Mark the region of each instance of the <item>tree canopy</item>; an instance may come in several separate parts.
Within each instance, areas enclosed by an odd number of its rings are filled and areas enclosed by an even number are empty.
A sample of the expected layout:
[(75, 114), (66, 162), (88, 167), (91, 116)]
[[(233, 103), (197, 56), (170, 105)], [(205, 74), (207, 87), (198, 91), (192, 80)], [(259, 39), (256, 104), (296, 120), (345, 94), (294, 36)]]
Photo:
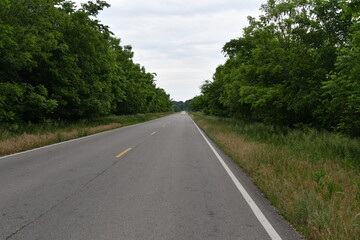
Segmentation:
[(360, 136), (360, 30), (359, 18), (360, 5), (358, 0), (270, 0), (261, 7), (263, 14), (257, 19), (249, 17), (249, 26), (243, 29), (243, 37), (231, 40), (225, 44), (222, 50), (227, 59), (225, 63), (217, 68), (212, 80), (204, 83), (201, 88), (203, 94), (192, 99), (192, 108), (211, 114), (222, 116), (232, 116), (276, 125), (299, 126), (303, 125), (343, 132), (356, 136)]
[(175, 112), (186, 111), (190, 110), (190, 100), (188, 100), (184, 102), (182, 101), (172, 101), (174, 106), (174, 110)]
[(72, 120), (102, 116), (110, 114), (123, 114), (171, 111), (173, 106), (168, 94), (161, 88), (156, 87), (154, 74), (146, 72), (145, 68), (133, 62), (133, 54), (131, 46), (121, 46), (120, 41), (110, 30), (108, 26), (101, 24), (97, 17), (100, 11), (110, 6), (104, 1), (99, 0), (86, 2), (79, 9), (73, 1), (61, 0), (0, 0), (0, 122), (22, 122), (26, 121), (39, 122), (45, 119), (67, 119)]

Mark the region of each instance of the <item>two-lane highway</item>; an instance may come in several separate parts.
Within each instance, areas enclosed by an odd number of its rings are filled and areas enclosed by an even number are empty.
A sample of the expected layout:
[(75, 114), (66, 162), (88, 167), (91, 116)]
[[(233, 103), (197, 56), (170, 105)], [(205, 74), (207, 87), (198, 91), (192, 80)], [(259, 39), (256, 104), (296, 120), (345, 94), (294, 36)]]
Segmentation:
[(205, 137), (187, 114), (176, 114), (145, 123), (118, 129), (87, 137), (18, 154), (0, 158), (0, 239), (80, 239), (157, 239), (217, 239), (221, 240), (230, 239), (242, 240), (262, 239), (300, 239), (297, 233), (277, 214), (243, 172)]

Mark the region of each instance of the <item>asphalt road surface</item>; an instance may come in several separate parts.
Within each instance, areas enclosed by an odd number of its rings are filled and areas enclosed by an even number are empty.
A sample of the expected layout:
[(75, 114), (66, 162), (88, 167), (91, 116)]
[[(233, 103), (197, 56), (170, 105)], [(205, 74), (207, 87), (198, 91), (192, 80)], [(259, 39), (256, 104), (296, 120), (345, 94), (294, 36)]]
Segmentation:
[(187, 114), (181, 113), (140, 124), (126, 127), (22, 153), (0, 158), (0, 239), (50, 240), (55, 239), (93, 240), (106, 239), (152, 239), (156, 240), (185, 239), (249, 240), (300, 239), (298, 235), (282, 217), (278, 215), (244, 173), (202, 134)]

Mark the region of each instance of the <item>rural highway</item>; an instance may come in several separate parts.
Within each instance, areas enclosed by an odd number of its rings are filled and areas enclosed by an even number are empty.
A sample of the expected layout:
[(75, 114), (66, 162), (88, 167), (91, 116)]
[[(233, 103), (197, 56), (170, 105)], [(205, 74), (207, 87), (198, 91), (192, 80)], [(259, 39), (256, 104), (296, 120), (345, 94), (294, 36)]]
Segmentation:
[(133, 239), (176, 240), (208, 239), (225, 240), (262, 240), (287, 239), (296, 240), (301, 238), (266, 200), (242, 170), (224, 155), (197, 127), (186, 113), (180, 113), (143, 123), (29, 151), (0, 158), (0, 239), (49, 240)]

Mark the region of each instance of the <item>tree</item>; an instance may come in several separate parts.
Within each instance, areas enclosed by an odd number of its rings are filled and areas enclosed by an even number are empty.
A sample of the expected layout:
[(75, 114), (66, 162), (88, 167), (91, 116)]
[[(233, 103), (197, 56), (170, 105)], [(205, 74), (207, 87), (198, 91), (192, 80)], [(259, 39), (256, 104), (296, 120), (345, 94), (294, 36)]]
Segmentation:
[(337, 0), (326, 1), (316, 0), (269, 0), (262, 8), (263, 14), (257, 19), (249, 17), (249, 26), (244, 29), (244, 33), (242, 37), (230, 41), (224, 45), (223, 52), (227, 59), (225, 63), (217, 68), (212, 81), (206, 81), (201, 88), (202, 94), (194, 105), (202, 109), (205, 113), (223, 116), (231, 116), (278, 125), (296, 126), (301, 125), (307, 125), (348, 132), (358, 132), (358, 82), (356, 77), (360, 75), (357, 70), (358, 61), (357, 38), (359, 4), (355, 1)]
[(133, 62), (133, 53), (130, 46), (120, 46), (120, 40), (114, 37), (108, 26), (103, 25), (96, 17), (104, 8), (111, 6), (104, 1), (97, 0), (87, 2), (78, 9), (73, 2), (64, 0), (2, 0), (0, 4), (0, 78), (0, 122), (21, 122), (25, 121), (38, 122), (48, 118), (74, 120), (114, 114), (125, 114), (143, 112), (168, 111), (171, 107), (171, 100), (164, 90), (156, 87), (154, 75), (146, 72), (145, 68)]

